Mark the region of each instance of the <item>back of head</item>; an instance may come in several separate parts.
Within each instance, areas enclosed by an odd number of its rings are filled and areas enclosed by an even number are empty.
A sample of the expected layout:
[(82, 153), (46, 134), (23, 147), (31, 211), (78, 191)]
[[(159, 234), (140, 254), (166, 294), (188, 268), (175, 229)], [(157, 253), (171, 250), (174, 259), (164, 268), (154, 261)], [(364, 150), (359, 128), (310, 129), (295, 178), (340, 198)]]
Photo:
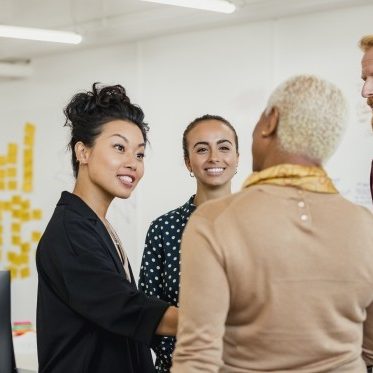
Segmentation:
[(89, 147), (93, 146), (96, 138), (101, 132), (104, 124), (114, 120), (121, 120), (130, 122), (136, 125), (141, 130), (145, 143), (147, 139), (148, 126), (144, 121), (144, 113), (140, 107), (132, 103), (126, 93), (125, 88), (120, 85), (106, 86), (101, 86), (97, 83), (94, 83), (91, 91), (82, 92), (75, 95), (64, 109), (64, 113), (66, 118), (65, 126), (71, 127), (71, 138), (69, 145), (72, 152), (72, 164), (75, 178), (77, 175), (79, 167), (74, 149), (76, 143), (80, 141)]
[(362, 51), (365, 52), (369, 49), (373, 47), (373, 34), (369, 35), (367, 35), (361, 38), (359, 45)]
[(266, 111), (268, 114), (274, 106), (279, 110), (279, 120), (277, 132), (280, 148), (290, 154), (303, 156), (320, 164), (324, 163), (334, 152), (343, 135), (347, 122), (347, 105), (341, 90), (331, 83), (312, 75), (299, 75), (289, 79), (276, 88), (268, 100)]

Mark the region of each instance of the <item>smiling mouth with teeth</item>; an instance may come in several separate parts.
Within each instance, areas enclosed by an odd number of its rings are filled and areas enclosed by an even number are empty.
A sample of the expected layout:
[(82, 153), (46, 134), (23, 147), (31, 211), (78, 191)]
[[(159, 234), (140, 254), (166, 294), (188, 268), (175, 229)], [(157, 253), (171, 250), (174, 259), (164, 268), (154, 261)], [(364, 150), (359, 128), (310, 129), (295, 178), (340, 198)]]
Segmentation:
[(224, 168), (218, 167), (214, 167), (216, 168), (209, 168), (205, 169), (206, 172), (211, 175), (219, 175), (223, 173), (224, 172)]

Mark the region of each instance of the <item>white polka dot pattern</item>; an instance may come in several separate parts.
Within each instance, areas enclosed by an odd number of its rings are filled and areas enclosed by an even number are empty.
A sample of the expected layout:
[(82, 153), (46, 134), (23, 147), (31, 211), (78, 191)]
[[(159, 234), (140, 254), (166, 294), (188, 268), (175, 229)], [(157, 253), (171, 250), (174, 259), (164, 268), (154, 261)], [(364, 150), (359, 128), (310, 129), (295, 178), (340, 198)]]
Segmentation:
[[(148, 230), (145, 245), (140, 272), (139, 288), (147, 294), (161, 299), (173, 305), (178, 306), (179, 292), (180, 258), (180, 247), (181, 237), (186, 224), (190, 216), (196, 207), (193, 203), (194, 195), (184, 205), (161, 216), (152, 222)], [(175, 338), (167, 337), (162, 337), (159, 344), (153, 348), (156, 354), (156, 372), (169, 373), (172, 363), (171, 357), (175, 346)]]

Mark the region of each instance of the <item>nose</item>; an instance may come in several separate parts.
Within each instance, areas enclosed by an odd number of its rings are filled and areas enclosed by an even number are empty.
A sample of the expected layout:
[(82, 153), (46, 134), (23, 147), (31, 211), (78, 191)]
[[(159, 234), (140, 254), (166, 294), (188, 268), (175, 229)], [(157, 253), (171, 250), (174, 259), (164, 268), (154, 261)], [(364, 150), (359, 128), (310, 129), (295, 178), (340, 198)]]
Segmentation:
[(368, 77), (364, 83), (362, 90), (362, 96), (365, 98), (372, 97), (373, 95), (373, 77)]
[(125, 158), (123, 163), (124, 167), (134, 171), (136, 171), (137, 167), (137, 156), (132, 154), (127, 154), (127, 155)]
[(219, 153), (217, 149), (211, 149), (210, 153), (209, 154), (209, 161), (212, 162), (219, 162)]

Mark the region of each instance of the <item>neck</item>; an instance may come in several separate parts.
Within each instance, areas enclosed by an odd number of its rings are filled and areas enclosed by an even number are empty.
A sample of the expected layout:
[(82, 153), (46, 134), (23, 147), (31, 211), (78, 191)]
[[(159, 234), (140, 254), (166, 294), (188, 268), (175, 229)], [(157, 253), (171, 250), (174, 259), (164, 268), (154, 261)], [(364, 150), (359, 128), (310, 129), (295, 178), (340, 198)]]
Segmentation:
[(282, 164), (291, 164), (309, 167), (321, 167), (320, 163), (313, 160), (309, 158), (299, 155), (292, 154), (288, 154), (281, 152), (283, 153), (277, 153), (275, 157), (268, 157), (265, 161), (263, 165), (262, 170), (263, 170), (270, 167), (276, 166)]
[(76, 183), (74, 187), (73, 193), (82, 199), (96, 214), (102, 221), (105, 221), (105, 217), (109, 206), (113, 199), (113, 197), (107, 193), (103, 193), (102, 189), (98, 189), (98, 188), (91, 184), (84, 183), (78, 176)]
[(226, 196), (230, 194), (231, 194), (231, 183), (229, 182), (223, 186), (215, 187), (207, 187), (203, 185), (198, 184), (196, 194), (194, 198), (194, 203), (197, 207), (198, 206), (207, 201)]

